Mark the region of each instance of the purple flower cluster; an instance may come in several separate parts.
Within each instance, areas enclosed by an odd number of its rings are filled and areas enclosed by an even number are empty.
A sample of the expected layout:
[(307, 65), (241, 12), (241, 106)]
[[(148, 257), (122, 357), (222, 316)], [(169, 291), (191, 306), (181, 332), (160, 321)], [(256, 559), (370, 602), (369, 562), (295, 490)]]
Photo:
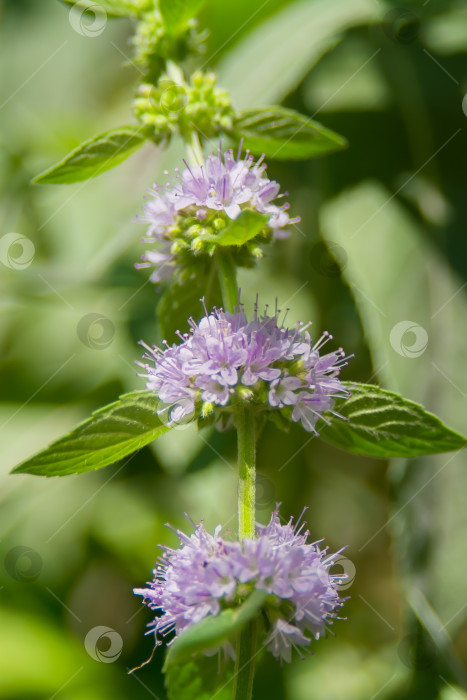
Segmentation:
[(147, 352), (143, 358), (155, 364), (139, 363), (146, 371), (147, 389), (157, 393), (163, 405), (158, 413), (170, 425), (190, 420), (198, 415), (207, 415), (215, 406), (218, 411), (233, 412), (240, 401), (256, 402), (258, 410), (281, 410), (294, 421), (300, 421), (307, 431), (316, 432), (315, 425), (325, 412), (333, 413), (334, 397), (346, 398), (349, 394), (338, 378), (340, 370), (347, 362), (342, 349), (320, 356), (320, 350), (332, 336), (325, 332), (314, 345), (306, 326), (299, 324), (290, 330), (278, 324), (278, 310), (274, 316), (259, 316), (256, 305), (253, 317), (249, 322), (241, 309), (231, 314), (218, 310), (204, 316), (198, 324), (190, 319), (191, 333), (179, 336), (183, 342), (161, 349), (145, 345)]
[(203, 238), (212, 240), (212, 235), (216, 231), (209, 226), (215, 220), (217, 227), (237, 218), (244, 209), (255, 210), (268, 216), (266, 229), (271, 233), (273, 238), (286, 238), (290, 234), (285, 228), (300, 219), (290, 219), (287, 210), (289, 206), (286, 202), (280, 206), (274, 203), (280, 195), (280, 184), (264, 177), (265, 165), (262, 158), (255, 163), (254, 158), (248, 154), (241, 160), (239, 151), (236, 160), (231, 149), (223, 154), (220, 149), (218, 155), (210, 154), (203, 165), (187, 167), (178, 176), (178, 182), (174, 185), (167, 183), (165, 187), (155, 186), (150, 192), (152, 199), (146, 203), (144, 215), (141, 220), (150, 225), (143, 242), (159, 241), (160, 245), (156, 250), (146, 251), (138, 267), (156, 267), (150, 281), (158, 282), (172, 275), (174, 268), (182, 259), (181, 255), (188, 250), (199, 252), (203, 250)]
[(308, 646), (313, 636), (317, 640), (336, 616), (336, 610), (342, 606), (344, 601), (338, 594), (338, 586), (346, 579), (345, 575), (331, 575), (329, 570), (339, 552), (329, 556), (326, 549), (320, 550), (318, 543), (307, 544), (308, 531), (302, 534), (303, 526), (294, 525), (292, 517), (286, 525), (281, 525), (277, 509), (267, 526), (258, 526), (256, 539), (245, 539), (241, 542), (233, 542), (222, 539), (219, 525), (211, 536), (205, 529), (202, 523), (196, 526), (194, 534), (188, 536), (177, 530), (181, 546), (178, 550), (165, 547), (148, 588), (135, 589), (134, 593), (142, 596), (149, 607), (162, 613), (149, 624), (149, 633), (154, 632), (156, 644), (160, 643), (157, 637), (173, 632), (178, 636), (187, 628), (209, 615), (217, 615), (222, 609), (236, 605), (255, 589), (269, 593), (264, 609), (265, 617), (268, 621), (264, 642), (275, 657), (290, 663), (292, 647)]

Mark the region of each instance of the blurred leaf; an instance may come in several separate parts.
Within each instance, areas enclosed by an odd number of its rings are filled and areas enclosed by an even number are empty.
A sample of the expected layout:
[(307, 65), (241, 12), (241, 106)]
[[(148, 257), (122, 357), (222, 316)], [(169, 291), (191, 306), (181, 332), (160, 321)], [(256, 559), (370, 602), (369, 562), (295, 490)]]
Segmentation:
[(241, 246), (258, 235), (267, 224), (269, 216), (253, 210), (245, 210), (235, 219), (230, 221), (227, 226), (216, 235), (203, 236), (204, 240), (211, 240), (224, 247), (231, 246)]
[(467, 439), (449, 429), (434, 415), (426, 411), (419, 405), (396, 394), (372, 385), (345, 383), (352, 395), (348, 399), (338, 403), (337, 410), (347, 421), (334, 421), (320, 430), (320, 435), (324, 440), (345, 450), (359, 455), (384, 458), (397, 457), (413, 457), (424, 454), (433, 454), (462, 449), (467, 446)]
[(95, 177), (101, 173), (116, 166), (144, 144), (145, 140), (141, 126), (130, 126), (126, 127), (120, 127), (96, 136), (77, 147), (61, 161), (33, 179), (33, 183), (64, 184), (69, 184), (89, 179)]
[(170, 32), (174, 32), (185, 27), (189, 20), (196, 16), (204, 4), (205, 0), (159, 0), (159, 8), (165, 22), (166, 27)]
[(110, 17), (128, 17), (137, 15), (146, 8), (150, 6), (150, 0), (75, 0), (60, 0), (64, 3), (83, 10), (84, 13), (87, 10), (95, 14), (96, 10), (97, 5)]
[(265, 591), (255, 590), (239, 607), (225, 610), (216, 616), (210, 615), (183, 632), (169, 648), (164, 667), (166, 671), (175, 665), (178, 665), (191, 658), (193, 654), (214, 648), (226, 640), (231, 640), (252, 618), (256, 616), (263, 605), (267, 596)]
[(109, 465), (140, 449), (170, 429), (161, 422), (157, 414), (159, 400), (153, 392), (144, 391), (131, 393), (121, 396), (119, 400), (97, 411), (88, 419), (78, 426), (67, 435), (54, 442), (51, 446), (14, 468), (13, 473), (27, 473), (45, 476), (59, 476), (89, 471)]
[(249, 149), (258, 155), (264, 153), (267, 157), (283, 160), (300, 160), (318, 156), (342, 149), (347, 145), (345, 138), (293, 110), (277, 107), (248, 110), (240, 112), (234, 124), (234, 128), (230, 134), (238, 141), (243, 138), (243, 147)]
[(313, 0), (297, 0), (264, 21), (236, 45), (220, 63), (218, 69), (219, 83), (231, 91), (233, 101), (237, 109), (273, 104), (280, 101), (288, 94), (294, 90), (311, 68), (340, 38), (341, 33), (349, 28), (377, 20), (383, 15), (384, 9), (372, 0)]
[(233, 664), (228, 658), (220, 670), (218, 655), (208, 657), (200, 655), (182, 665), (176, 664), (167, 669), (166, 682), (169, 700), (215, 700), (231, 700), (232, 694), (232, 684)]

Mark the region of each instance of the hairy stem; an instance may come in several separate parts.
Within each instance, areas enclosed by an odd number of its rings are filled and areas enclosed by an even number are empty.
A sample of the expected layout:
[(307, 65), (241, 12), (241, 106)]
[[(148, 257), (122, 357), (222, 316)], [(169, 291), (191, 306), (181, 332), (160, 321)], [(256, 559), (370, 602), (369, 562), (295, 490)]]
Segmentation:
[[(236, 422), (238, 441), (239, 482), (238, 501), (239, 539), (255, 537), (255, 459), (256, 449), (255, 426), (255, 416), (253, 410), (241, 407), (237, 415)], [(234, 700), (251, 700), (252, 696), (254, 672), (254, 659), (256, 647), (256, 621), (252, 621), (243, 628), (237, 637), (236, 660), (233, 695)]]
[(228, 250), (219, 250), (217, 254), (219, 278), (223, 302), (224, 310), (231, 313), (238, 304), (238, 289), (236, 275), (236, 268), (233, 262), (231, 254)]

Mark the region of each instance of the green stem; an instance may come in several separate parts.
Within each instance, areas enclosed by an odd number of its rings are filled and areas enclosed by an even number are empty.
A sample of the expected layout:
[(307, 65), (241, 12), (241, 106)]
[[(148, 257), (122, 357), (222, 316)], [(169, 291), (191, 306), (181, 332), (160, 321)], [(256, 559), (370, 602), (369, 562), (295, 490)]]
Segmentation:
[(238, 289), (236, 275), (236, 268), (233, 262), (231, 254), (228, 250), (219, 250), (217, 254), (219, 278), (223, 302), (224, 310), (231, 313), (238, 304)]
[(255, 454), (256, 450), (255, 439), (255, 416), (253, 410), (241, 407), (238, 411), (236, 423), (238, 439), (239, 483), (238, 504), (239, 538), (253, 538), (255, 535)]
[[(255, 415), (252, 409), (241, 407), (237, 415), (236, 422), (238, 441), (239, 482), (238, 501), (239, 539), (255, 537), (255, 457), (256, 449), (255, 426)], [(254, 672), (254, 659), (256, 647), (256, 621), (252, 621), (243, 628), (237, 637), (236, 656), (236, 663), (233, 694), (234, 700), (251, 700), (252, 696)]]

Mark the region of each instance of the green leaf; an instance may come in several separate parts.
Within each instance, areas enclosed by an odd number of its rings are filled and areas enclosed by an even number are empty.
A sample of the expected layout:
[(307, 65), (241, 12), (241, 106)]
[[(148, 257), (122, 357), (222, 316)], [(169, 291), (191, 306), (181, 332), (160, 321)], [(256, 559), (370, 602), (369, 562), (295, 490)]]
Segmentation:
[(211, 657), (199, 656), (180, 665), (176, 664), (169, 667), (165, 679), (169, 700), (217, 700), (232, 700), (232, 687), (234, 668), (234, 664), (226, 658), (223, 668), (219, 669), (219, 660), (217, 654)]
[(387, 11), (383, 3), (377, 3), (371, 0), (295, 0), (260, 22), (253, 30), (240, 39), (219, 63), (217, 70), (219, 84), (230, 91), (233, 103), (239, 109), (263, 106), (280, 102), (296, 88), (322, 56), (340, 41), (344, 32), (353, 27), (380, 20)]
[(141, 126), (130, 126), (117, 128), (99, 135), (83, 143), (66, 156), (63, 160), (37, 176), (33, 179), (33, 183), (68, 184), (78, 182), (95, 177), (101, 173), (116, 166), (144, 144), (145, 140)]
[(90, 13), (96, 13), (96, 6), (99, 6), (110, 17), (124, 17), (137, 16), (143, 11), (150, 8), (152, 3), (151, 0), (60, 0), (66, 4), (73, 6), (84, 11), (89, 8)]
[(144, 391), (126, 394), (120, 397), (118, 401), (98, 410), (88, 419), (44, 450), (16, 467), (12, 473), (27, 473), (44, 476), (59, 476), (89, 471), (109, 465), (138, 450), (170, 429), (161, 422), (157, 414), (158, 398), (153, 392)]
[(216, 235), (205, 236), (203, 240), (211, 240), (222, 246), (240, 246), (257, 236), (266, 225), (269, 217), (256, 211), (250, 210), (245, 210), (235, 219), (230, 221), (228, 225), (224, 228)]
[(259, 155), (264, 153), (268, 158), (301, 160), (318, 156), (338, 150), (346, 147), (347, 141), (343, 137), (301, 114), (292, 110), (280, 107), (272, 107), (241, 111), (230, 134), (237, 142), (243, 139), (243, 146)]
[(161, 297), (157, 307), (157, 317), (162, 337), (170, 343), (177, 341), (176, 330), (186, 332), (188, 328), (188, 319), (192, 316), (197, 320), (204, 315), (202, 299), (209, 310), (215, 305), (221, 305), (222, 303), (218, 280), (216, 273), (216, 268), (214, 260), (210, 259), (210, 270), (202, 271), (193, 279), (181, 284), (171, 283)]
[(193, 654), (208, 650), (217, 646), (227, 639), (232, 639), (251, 619), (256, 616), (264, 604), (267, 596), (267, 592), (256, 590), (239, 607), (225, 610), (216, 616), (210, 615), (186, 630), (169, 648), (165, 662), (164, 670), (167, 671), (171, 667), (190, 659)]
[(205, 0), (159, 0), (159, 7), (166, 26), (169, 32), (174, 32), (185, 27), (189, 20), (196, 16), (204, 4)]
[(344, 382), (352, 394), (350, 398), (337, 404), (336, 409), (347, 421), (336, 419), (330, 424), (320, 429), (320, 435), (323, 440), (354, 454), (380, 458), (409, 457), (459, 450), (467, 446), (467, 439), (444, 425), (441, 420), (418, 404), (408, 400), (395, 393), (384, 390), (377, 386)]

